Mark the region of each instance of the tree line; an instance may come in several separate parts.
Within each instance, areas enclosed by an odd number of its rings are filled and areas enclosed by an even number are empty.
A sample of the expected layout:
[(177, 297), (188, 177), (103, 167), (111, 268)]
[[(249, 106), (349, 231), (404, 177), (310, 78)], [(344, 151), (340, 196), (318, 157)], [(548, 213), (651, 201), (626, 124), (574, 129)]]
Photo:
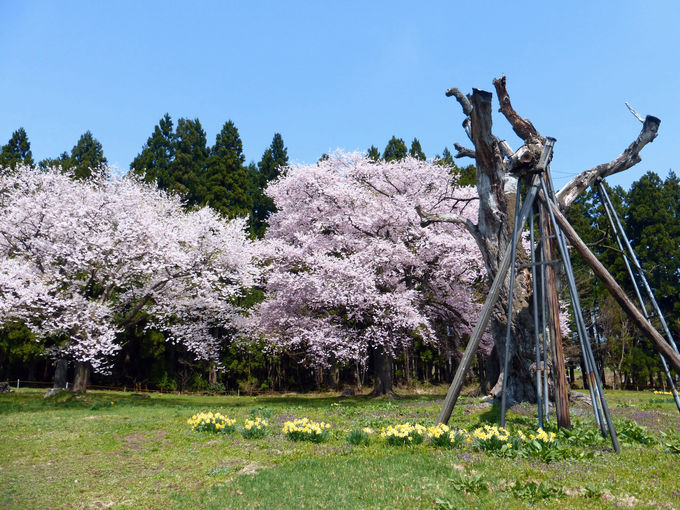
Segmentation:
[[(281, 134), (276, 134), (259, 162), (246, 165), (240, 136), (233, 122), (225, 122), (212, 147), (208, 146), (205, 133), (198, 119), (179, 119), (176, 126), (167, 113), (159, 122), (131, 165), (130, 173), (174, 195), (181, 196), (186, 209), (193, 211), (207, 205), (224, 218), (247, 217), (249, 235), (254, 238), (262, 237), (267, 227), (267, 219), (276, 209), (272, 198), (265, 193), (266, 186), (276, 179), (289, 160)], [(122, 349), (115, 354), (110, 375), (94, 374), (96, 381), (133, 386), (141, 384), (168, 389), (213, 386), (253, 388), (302, 389), (328, 383), (333, 378), (328, 371), (301, 367), (296, 357), (284, 352), (265, 354), (257, 342), (226, 344), (220, 364), (225, 369), (217, 374), (214, 364), (195, 360), (184, 346), (166, 342), (167, 332), (147, 328), (148, 317), (138, 317), (118, 332)], [(45, 379), (52, 371), (51, 361), (46, 356), (46, 346), (35, 341), (35, 336), (25, 324), (17, 322), (4, 326), (0, 347), (0, 378)], [(57, 167), (79, 181), (106, 179), (107, 163), (101, 143), (88, 130), (69, 152), (39, 162), (37, 166), (43, 170)], [(394, 368), (398, 380), (443, 380), (450, 375), (451, 361), (440, 349), (417, 340), (398, 358), (404, 363)], [(26, 132), (21, 127), (0, 150), (0, 165), (6, 169), (35, 164)], [(381, 155), (373, 145), (369, 152), (373, 161), (399, 161), (408, 156), (419, 161), (426, 159), (417, 139), (413, 139), (410, 152), (402, 139), (392, 136)], [(438, 162), (463, 181), (474, 175), (474, 167), (457, 168), (449, 151), (445, 147), (443, 157), (437, 157)], [(263, 288), (256, 288), (239, 300), (248, 308), (264, 298)], [(354, 381), (356, 370), (349, 377)]]
[[(300, 350), (290, 348), (292, 333), (275, 325), (288, 315), (299, 320), (310, 318), (309, 310), (317, 307), (317, 320), (333, 318), (332, 325), (342, 319), (343, 329), (371, 328), (373, 310), (360, 320), (349, 316), (346, 303), (308, 293), (303, 309), (288, 309), (267, 299), (268, 285), (260, 285), (235, 298), (244, 310), (261, 305), (275, 311), (267, 332), (285, 347), (273, 349), (257, 337), (253, 342), (223, 342), (218, 362), (197, 359), (185, 345), (168, 342), (169, 332), (148, 326), (153, 317), (144, 315), (118, 332), (121, 349), (115, 353), (110, 375), (94, 375), (98, 382), (177, 389), (302, 389), (349, 384), (362, 384), (376, 377), (371, 367), (379, 357), (378, 353), (363, 354), (368, 366), (328, 346), (329, 358), (302, 365)], [(158, 123), (131, 165), (130, 173), (168, 193), (182, 197), (184, 208), (191, 211), (207, 206), (223, 218), (247, 217), (248, 235), (262, 239), (278, 206), (284, 208), (273, 227), (281, 239), (291, 234), (282, 225), (301, 210), (302, 198), (289, 204), (283, 194), (276, 200), (267, 190), (288, 163), (288, 154), (281, 135), (277, 133), (259, 162), (246, 164), (240, 137), (234, 122), (227, 121), (210, 147), (199, 119), (179, 119), (175, 125), (167, 113)], [(677, 294), (678, 258), (678, 179), (672, 172), (665, 181), (651, 172), (633, 184), (630, 190), (612, 189), (613, 198), (673, 330), (680, 328)], [(628, 387), (661, 386), (660, 365), (651, 348), (627, 323), (616, 307), (583, 267), (579, 267), (581, 287), (591, 314), (591, 325), (600, 331), (599, 362), (615, 376), (608, 384)], [(419, 312), (427, 307), (449, 309), (447, 320), (433, 321), (436, 336), (444, 341), (432, 342), (419, 326), (403, 330), (406, 339), (393, 349), (390, 376), (398, 383), (450, 381), (461, 346), (465, 346), (466, 322), (475, 319), (473, 311), (464, 312), (470, 317), (455, 317), (456, 306), (430, 299), (438, 294), (431, 290), (431, 297), (415, 306)], [(0, 341), (0, 379), (21, 378), (45, 379), (53, 370), (42, 345), (34, 341), (31, 330), (18, 321), (4, 328)], [(606, 236), (606, 219), (592, 192), (581, 197), (570, 213), (570, 220), (620, 281), (626, 281), (622, 265)], [(38, 163), (39, 168), (59, 167), (80, 181), (105, 177), (107, 161), (100, 144), (88, 130), (70, 151)], [(418, 140), (414, 138), (409, 149), (403, 140), (392, 136), (382, 153), (374, 144), (367, 150), (367, 160), (379, 163), (403, 162), (401, 171), (416, 175), (414, 162), (427, 160)], [(12, 169), (21, 164), (35, 165), (26, 132), (19, 128), (0, 151), (0, 166)], [(444, 169), (458, 188), (475, 183), (475, 167), (458, 168), (447, 148), (433, 161)], [(492, 382), (497, 367), (480, 357), (476, 375)], [(328, 183), (328, 189), (318, 189), (316, 206), (328, 199), (337, 205), (338, 197), (327, 195), (335, 184)], [(410, 279), (415, 288), (435, 284), (414, 274)], [(212, 333), (223, 339), (231, 336), (228, 329), (214, 324)], [(337, 165), (338, 159), (323, 154), (318, 165)], [(341, 224), (325, 225), (324, 236), (336, 235)], [(298, 271), (294, 245), (291, 258), (287, 272)], [(373, 281), (382, 295), (389, 292), (384, 282)], [(335, 250), (347, 252), (348, 247), (333, 246), (328, 256), (337, 257)], [(572, 349), (571, 368), (578, 367), (577, 351)], [(365, 185), (379, 187), (379, 182), (363, 177)], [(480, 300), (480, 295), (464, 299), (469, 306)], [(309, 245), (309, 249), (323, 252), (328, 247)], [(468, 280), (466, 285), (475, 292), (482, 291)], [(377, 275), (385, 272), (385, 267), (375, 269)], [(402, 273), (414, 270), (410, 264)], [(387, 227), (374, 225), (380, 232)], [(354, 279), (346, 285), (359, 285)], [(399, 193), (389, 200), (400, 200)]]
[[(643, 271), (676, 340), (680, 332), (680, 178), (671, 170), (665, 180), (653, 172), (647, 172), (626, 190), (620, 186), (610, 187), (605, 183), (617, 214), (642, 266)], [(665, 377), (659, 357), (650, 344), (637, 330), (599, 281), (592, 274), (588, 268), (577, 259), (575, 266), (580, 291), (586, 311), (585, 315), (593, 337), (598, 339), (595, 348), (602, 375), (606, 370), (609, 375), (608, 385), (620, 388), (666, 387)], [(569, 220), (592, 250), (634, 300), (635, 292), (600, 198), (595, 190), (590, 189), (577, 200), (569, 214)], [(573, 365), (577, 367), (580, 361), (575, 354), (576, 349), (574, 344), (571, 348)], [(652, 323), (662, 332), (658, 317), (652, 317)]]

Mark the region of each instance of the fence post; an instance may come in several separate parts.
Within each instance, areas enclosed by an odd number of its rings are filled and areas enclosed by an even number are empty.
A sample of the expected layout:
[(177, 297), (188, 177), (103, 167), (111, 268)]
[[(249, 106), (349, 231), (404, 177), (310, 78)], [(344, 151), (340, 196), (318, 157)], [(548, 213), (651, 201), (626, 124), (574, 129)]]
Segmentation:
[(18, 378), (17, 381), (16, 389), (18, 392), (20, 385), (20, 381)]

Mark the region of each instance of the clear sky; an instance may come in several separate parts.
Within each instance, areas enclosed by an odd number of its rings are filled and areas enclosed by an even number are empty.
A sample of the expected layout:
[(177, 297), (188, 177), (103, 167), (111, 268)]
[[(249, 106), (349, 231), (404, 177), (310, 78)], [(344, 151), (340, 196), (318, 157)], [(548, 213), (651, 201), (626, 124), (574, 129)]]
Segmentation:
[[(343, 1), (338, 2), (250, 1), (229, 2), (115, 1), (36, 1), (0, 0), (0, 62), (0, 143), (4, 144), (19, 126), (26, 128), (36, 160), (68, 151), (88, 128), (99, 139), (110, 162), (126, 170), (163, 114), (200, 119), (211, 145), (225, 121), (232, 119), (240, 131), (247, 160), (258, 161), (276, 131), (282, 134), (292, 162), (313, 162), (334, 149), (365, 150), (373, 143), (382, 150), (392, 134), (410, 141), (417, 136), (429, 158), (457, 141), (465, 143), (460, 107), (443, 92), (452, 85), (469, 92), (474, 87), (493, 91), (492, 78), (505, 73), (513, 104), (520, 114), (531, 119), (542, 134), (558, 138), (553, 168), (557, 188), (571, 175), (617, 156), (638, 134), (642, 125), (625, 109), (626, 100), (642, 115), (653, 114), (662, 119), (659, 138), (642, 152), (643, 162), (610, 182), (627, 186), (650, 169), (664, 175), (675, 165), (680, 129), (680, 1), (481, 2)], [(494, 117), (497, 133), (516, 148), (519, 144), (501, 117)]]

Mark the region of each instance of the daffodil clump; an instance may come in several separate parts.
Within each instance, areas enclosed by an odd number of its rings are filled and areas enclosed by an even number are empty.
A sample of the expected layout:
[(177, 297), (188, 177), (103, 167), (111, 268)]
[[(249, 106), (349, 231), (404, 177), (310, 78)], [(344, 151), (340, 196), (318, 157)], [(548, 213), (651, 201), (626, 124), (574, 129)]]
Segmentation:
[(241, 431), (242, 436), (247, 439), (260, 438), (264, 436), (266, 432), (268, 427), (268, 422), (264, 419), (257, 416), (254, 420), (248, 419), (245, 420), (243, 427)]
[(312, 421), (307, 418), (299, 418), (292, 421), (288, 421), (284, 423), (283, 432), (288, 438), (294, 441), (308, 441), (318, 443), (328, 440), (329, 434), (330, 424), (322, 422), (316, 422)]
[(354, 429), (350, 431), (347, 437), (347, 442), (352, 445), (358, 446), (359, 445), (369, 445), (371, 440), (371, 436), (374, 434), (374, 430), (368, 427), (360, 429)]
[(206, 412), (202, 412), (194, 415), (186, 421), (194, 431), (203, 431), (221, 433), (232, 433), (235, 429), (236, 420), (228, 418), (220, 413)]
[(672, 392), (670, 391), (662, 391), (656, 390), (652, 393), (659, 395), (672, 395)]
[(527, 436), (521, 433), (522, 439), (525, 443), (526, 449), (529, 455), (539, 458), (546, 462), (557, 460), (567, 457), (569, 452), (556, 441), (556, 434), (553, 432), (547, 432), (539, 428), (535, 434), (531, 433)]
[(423, 442), (427, 428), (419, 424), (411, 425), (413, 424), (407, 423), (385, 427), (381, 430), (380, 437), (385, 439), (389, 445), (404, 445), (419, 444)]
[(510, 433), (506, 428), (495, 426), (485, 425), (474, 430), (470, 436), (471, 442), (474, 449), (480, 450), (503, 456), (512, 456), (518, 449), (522, 440), (520, 435), (512, 437)]
[(427, 437), (432, 445), (438, 447), (451, 448), (459, 446), (467, 438), (468, 434), (464, 429), (451, 429), (446, 424), (438, 423), (437, 425), (429, 427), (427, 430)]

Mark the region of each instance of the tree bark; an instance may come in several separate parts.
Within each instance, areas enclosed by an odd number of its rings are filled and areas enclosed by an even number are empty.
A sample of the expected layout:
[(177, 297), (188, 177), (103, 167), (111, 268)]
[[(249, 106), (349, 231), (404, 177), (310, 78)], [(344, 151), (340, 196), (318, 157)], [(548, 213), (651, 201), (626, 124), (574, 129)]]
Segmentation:
[(64, 359), (59, 359), (55, 361), (55, 369), (53, 389), (66, 389), (68, 362)]
[[(477, 169), (477, 188), (480, 200), (479, 214), (477, 224), (453, 214), (430, 214), (417, 207), (424, 226), (437, 220), (461, 224), (470, 232), (479, 247), (490, 280), (494, 280), (510, 239), (513, 217), (512, 198), (518, 177), (529, 175), (535, 171), (546, 139), (542, 137), (530, 121), (521, 117), (513, 108), (506, 87), (505, 76), (493, 81), (499, 101), (501, 112), (524, 143), (517, 151), (513, 152), (505, 142), (497, 139), (492, 133), (491, 103), (493, 94), (474, 88), (471, 96), (464, 95), (457, 89), (449, 89), (445, 95), (457, 98), (467, 119), (462, 123), (466, 133), (474, 145), (474, 150), (456, 146), (460, 156), (474, 157)], [(534, 334), (530, 299), (531, 289), (528, 271), (519, 271), (515, 280), (512, 323), (512, 346), (507, 390), (509, 403), (525, 400), (536, 401), (535, 384), (531, 372), (534, 355)], [(640, 161), (639, 151), (656, 137), (660, 121), (656, 117), (648, 116), (637, 139), (616, 159), (583, 172), (567, 184), (557, 195), (559, 206), (566, 211), (582, 192), (599, 178), (625, 170)], [(490, 327), (498, 352), (502, 357), (504, 353), (508, 284), (506, 279), (500, 291), (500, 298), (491, 317)], [(446, 409), (457, 399), (460, 383), (455, 377), (440, 416), (440, 421), (448, 420)], [(561, 408), (561, 422), (568, 418), (568, 412)], [(563, 358), (563, 353), (556, 352), (554, 358)], [(498, 381), (506, 375), (501, 373)], [(520, 253), (519, 264), (523, 262)]]
[(391, 397), (395, 396), (393, 388), (393, 384), (392, 369), (393, 361), (390, 355), (381, 348), (379, 347), (373, 350), (374, 378), (374, 388), (372, 394), (375, 397), (384, 395)]
[(86, 392), (89, 379), (89, 374), (90, 368), (88, 363), (80, 362), (75, 362), (75, 368), (74, 381), (72, 389), (73, 393), (84, 393)]

